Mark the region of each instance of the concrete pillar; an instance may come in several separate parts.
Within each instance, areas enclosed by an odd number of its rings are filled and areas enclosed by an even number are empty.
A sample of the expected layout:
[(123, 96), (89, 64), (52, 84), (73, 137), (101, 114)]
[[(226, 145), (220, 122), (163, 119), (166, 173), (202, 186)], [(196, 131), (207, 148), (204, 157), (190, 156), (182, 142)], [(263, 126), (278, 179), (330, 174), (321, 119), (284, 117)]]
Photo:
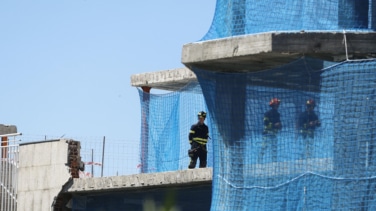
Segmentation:
[(344, 29), (353, 28), (355, 25), (355, 28), (363, 29), (367, 29), (368, 28), (369, 14), (368, 15), (369, 9), (369, 0), (340, 0), (339, 3), (339, 12), (338, 16), (339, 26), (340, 27)]
[[(246, 108), (245, 99), (247, 98), (246, 89), (247, 85), (245, 77), (228, 76), (230, 77), (218, 77), (216, 81), (215, 105), (218, 129), (224, 145), (224, 151), (219, 159), (221, 168), (225, 178), (232, 184), (239, 187), (243, 187), (243, 176), (244, 160), (241, 156), (245, 154), (244, 140), (245, 136), (246, 118)], [(230, 188), (232, 189), (223, 189), (230, 192), (221, 192), (222, 196), (228, 195), (230, 197), (223, 198), (223, 204), (230, 204), (234, 201), (245, 202), (248, 200), (241, 198), (244, 197), (243, 189)]]

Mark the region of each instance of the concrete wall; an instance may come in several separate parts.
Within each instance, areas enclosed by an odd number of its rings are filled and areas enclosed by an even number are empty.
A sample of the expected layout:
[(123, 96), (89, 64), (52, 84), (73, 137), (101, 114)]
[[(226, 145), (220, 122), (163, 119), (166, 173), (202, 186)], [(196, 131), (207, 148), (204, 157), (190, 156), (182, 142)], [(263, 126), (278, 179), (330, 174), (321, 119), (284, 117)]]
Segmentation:
[(18, 196), (17, 211), (46, 211), (50, 210), (55, 196), (57, 196), (63, 185), (67, 182), (70, 177), (69, 169), (66, 165), (67, 161), (68, 147), (67, 140), (62, 139), (58, 140), (53, 140), (45, 142), (41, 142), (25, 144), (21, 144), (19, 150), (19, 160), (18, 183)]
[[(145, 207), (148, 201), (154, 204), (158, 207), (163, 207), (168, 199), (171, 204), (180, 211), (190, 211), (194, 210), (201, 211), (210, 211), (212, 196), (212, 168), (198, 168), (192, 169), (154, 173), (145, 173), (129, 175), (95, 178), (86, 178), (74, 179), (67, 185), (65, 191), (61, 193), (64, 194), (66, 199), (70, 199), (70, 202), (61, 203), (73, 206), (74, 210), (90, 211), (97, 210), (115, 211), (122, 210), (130, 210), (134, 211), (151, 210)], [(156, 208), (154, 210), (161, 210)]]

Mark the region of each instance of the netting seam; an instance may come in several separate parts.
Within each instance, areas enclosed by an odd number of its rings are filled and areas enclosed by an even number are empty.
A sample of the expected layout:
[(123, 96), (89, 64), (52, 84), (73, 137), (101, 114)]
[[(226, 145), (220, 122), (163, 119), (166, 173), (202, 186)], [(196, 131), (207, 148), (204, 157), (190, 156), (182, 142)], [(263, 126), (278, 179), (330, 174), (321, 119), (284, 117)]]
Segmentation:
[(239, 189), (266, 189), (264, 190), (272, 189), (276, 189), (283, 186), (287, 185), (305, 176), (312, 175), (317, 176), (323, 178), (334, 180), (343, 180), (350, 181), (369, 180), (376, 179), (376, 176), (368, 177), (351, 178), (335, 177), (326, 176), (321, 174), (319, 174), (312, 172), (307, 172), (305, 173), (300, 175), (288, 181), (277, 185), (272, 187), (260, 186), (248, 186), (243, 187), (237, 186), (233, 184), (226, 179), (219, 175), (217, 176), (220, 178), (224, 181), (229, 185), (234, 188)]
[(361, 62), (376, 61), (376, 59), (375, 58), (372, 58), (368, 59), (357, 59), (353, 60), (349, 59), (345, 61), (340, 62), (329, 66), (322, 69), (319, 71), (325, 72), (323, 71), (329, 70), (335, 67), (348, 63)]

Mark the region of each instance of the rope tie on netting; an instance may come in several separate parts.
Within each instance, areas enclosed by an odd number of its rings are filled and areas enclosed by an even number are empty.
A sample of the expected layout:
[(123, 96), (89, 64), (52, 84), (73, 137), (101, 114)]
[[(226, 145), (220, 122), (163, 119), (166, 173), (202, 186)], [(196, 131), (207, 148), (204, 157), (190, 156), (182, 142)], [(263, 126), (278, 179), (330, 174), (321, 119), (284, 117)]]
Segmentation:
[(305, 173), (304, 173), (293, 178), (287, 181), (274, 186), (266, 187), (268, 186), (246, 186), (240, 187), (242, 186), (237, 186), (230, 182), (225, 178), (219, 175), (217, 176), (220, 178), (226, 183), (232, 187), (232, 188), (241, 189), (266, 189), (264, 190), (271, 189), (276, 189), (283, 186), (287, 185), (305, 176), (312, 175), (314, 175), (323, 178), (334, 180), (343, 180), (350, 181), (369, 180), (376, 179), (376, 176), (365, 177), (353, 178), (336, 177), (328, 176), (311, 172), (310, 171)]
[(346, 34), (345, 30), (343, 30), (343, 33), (344, 37), (343, 42), (345, 46), (346, 60), (347, 62), (349, 60), (348, 55), (347, 43)]

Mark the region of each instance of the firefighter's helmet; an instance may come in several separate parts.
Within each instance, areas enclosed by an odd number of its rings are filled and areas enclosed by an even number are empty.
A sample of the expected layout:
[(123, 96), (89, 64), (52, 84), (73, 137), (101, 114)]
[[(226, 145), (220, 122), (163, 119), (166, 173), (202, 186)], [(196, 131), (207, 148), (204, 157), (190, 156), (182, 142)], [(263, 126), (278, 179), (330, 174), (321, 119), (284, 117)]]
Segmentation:
[(200, 111), (198, 114), (198, 118), (202, 118), (200, 117), (205, 118), (206, 118), (206, 113), (204, 111)]
[(280, 104), (280, 100), (277, 98), (272, 98), (269, 103), (269, 106), (279, 105)]
[(306, 106), (313, 106), (313, 108), (316, 104), (314, 100), (312, 99), (310, 99), (306, 101)]

